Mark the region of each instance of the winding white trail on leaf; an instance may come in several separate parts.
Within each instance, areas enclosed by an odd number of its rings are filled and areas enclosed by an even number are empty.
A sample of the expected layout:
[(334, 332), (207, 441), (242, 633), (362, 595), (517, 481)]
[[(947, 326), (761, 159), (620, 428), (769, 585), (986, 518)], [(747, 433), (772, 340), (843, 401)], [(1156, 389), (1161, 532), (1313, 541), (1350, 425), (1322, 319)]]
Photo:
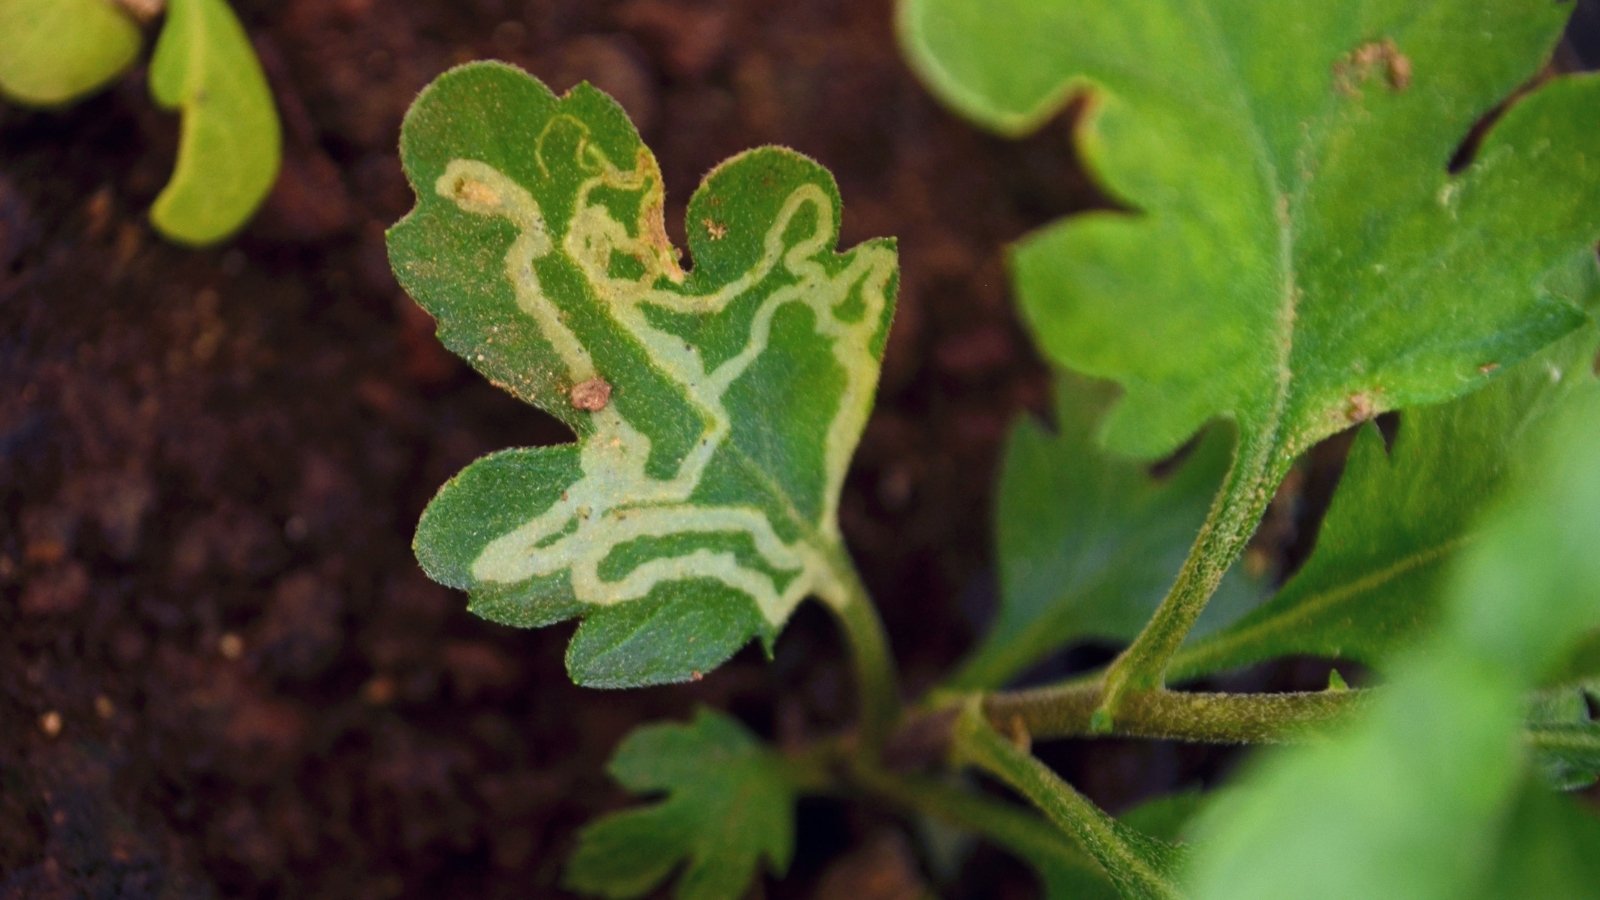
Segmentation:
[[(643, 598), (663, 582), (710, 578), (751, 597), (767, 621), (778, 626), (806, 596), (814, 594), (837, 606), (849, 598), (824, 549), (838, 541), (837, 503), (850, 452), (869, 414), (878, 365), (869, 348), (885, 306), (895, 264), (894, 252), (879, 246), (859, 247), (845, 270), (830, 276), (820, 256), (832, 252), (834, 206), (822, 188), (810, 183), (792, 191), (763, 239), (763, 254), (746, 273), (713, 293), (687, 296), (675, 288), (684, 278), (662, 228), (660, 175), (652, 159), (642, 150), (631, 169), (618, 169), (586, 141), (578, 143), (579, 163), (597, 173), (579, 186), (573, 217), (558, 249), (580, 268), (604, 312), (645, 350), (651, 364), (667, 376), (697, 410), (705, 426), (670, 478), (653, 478), (645, 472), (652, 441), (624, 417), (615, 402), (592, 413), (593, 432), (580, 442), (580, 476), (549, 509), (515, 529), (489, 541), (471, 568), (476, 581), (509, 584), (568, 571), (574, 594), (583, 603), (607, 605)], [(758, 507), (690, 502), (711, 460), (733, 431), (724, 397), (767, 347), (776, 312), (789, 302), (809, 306), (817, 333), (829, 339), (846, 383), (824, 439), (825, 503), (809, 534), (787, 543), (775, 532), (767, 512)], [(541, 286), (534, 262), (557, 249), (537, 202), (522, 185), (486, 163), (458, 158), (436, 182), (435, 190), (467, 213), (503, 218), (518, 229), (503, 263), (519, 308), (532, 318), (576, 384), (604, 374)], [(716, 315), (780, 271), (789, 277), (765, 296), (751, 319), (747, 341), (739, 352), (708, 371), (696, 347), (649, 323), (647, 306), (682, 314)], [(687, 534), (743, 534), (771, 570), (796, 574), (780, 589), (768, 572), (742, 564), (734, 553), (703, 548), (647, 559), (616, 580), (602, 579), (599, 568), (615, 549), (629, 542)], [(638, 219), (630, 229), (592, 195), (599, 189), (641, 192)], [(787, 247), (783, 238), (801, 211), (809, 208), (815, 221), (808, 235)], [(610, 269), (616, 253), (633, 258), (643, 271), (635, 278), (614, 277)], [(861, 298), (861, 315), (843, 315), (853, 296)]]

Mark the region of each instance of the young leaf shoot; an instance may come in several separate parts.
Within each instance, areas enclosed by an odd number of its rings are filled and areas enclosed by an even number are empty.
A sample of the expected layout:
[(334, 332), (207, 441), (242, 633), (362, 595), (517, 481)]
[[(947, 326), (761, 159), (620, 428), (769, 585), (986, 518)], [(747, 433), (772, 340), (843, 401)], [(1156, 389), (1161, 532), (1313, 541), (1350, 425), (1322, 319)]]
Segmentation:
[(64, 104), (96, 91), (132, 65), (140, 47), (139, 29), (131, 17), (112, 0), (0, 0), (0, 89), (0, 94), (27, 105), (49, 107)]
[(177, 160), (172, 178), (156, 199), (150, 213), (152, 223), (166, 236), (181, 243), (200, 245), (216, 242), (238, 230), (256, 210), (276, 180), (281, 154), (281, 130), (266, 79), (246, 33), (224, 0), (168, 0), (166, 19), (151, 62), (150, 85), (152, 96), (161, 107), (182, 111), (182, 129)]

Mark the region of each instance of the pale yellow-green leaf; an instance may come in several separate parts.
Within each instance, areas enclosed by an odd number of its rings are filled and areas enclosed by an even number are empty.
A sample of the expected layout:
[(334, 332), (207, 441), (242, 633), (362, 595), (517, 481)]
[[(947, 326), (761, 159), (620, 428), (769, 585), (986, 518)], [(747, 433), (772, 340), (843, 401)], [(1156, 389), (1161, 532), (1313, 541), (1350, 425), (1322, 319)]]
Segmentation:
[(140, 34), (132, 19), (108, 0), (0, 0), (0, 93), (23, 104), (48, 107), (64, 104), (100, 88), (132, 65), (140, 47)]
[(281, 131), (266, 79), (245, 32), (224, 0), (169, 0), (167, 18), (152, 60), (150, 79), (152, 96), (162, 107), (182, 110), (183, 122), (178, 157), (173, 176), (156, 200), (150, 214), (154, 225), (172, 240), (196, 245), (213, 243), (233, 233), (254, 213), (276, 179), (281, 153)]

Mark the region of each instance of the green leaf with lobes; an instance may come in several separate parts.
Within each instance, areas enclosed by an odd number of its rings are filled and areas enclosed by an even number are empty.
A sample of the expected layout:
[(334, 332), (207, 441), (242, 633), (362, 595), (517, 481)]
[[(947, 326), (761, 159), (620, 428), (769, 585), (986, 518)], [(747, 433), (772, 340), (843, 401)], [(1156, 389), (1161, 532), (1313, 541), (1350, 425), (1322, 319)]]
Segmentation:
[(422, 93), (405, 119), (400, 153), (418, 205), (389, 235), (390, 258), (402, 286), (437, 319), (441, 341), (494, 383), (562, 420), (577, 434), (577, 444), (503, 451), (475, 462), (441, 489), (420, 520), (415, 546), (419, 562), (436, 581), (470, 591), (473, 612), (520, 627), (584, 618), (568, 650), (568, 670), (581, 685), (612, 687), (690, 680), (720, 663), (755, 635), (770, 645), (797, 603), (811, 594), (838, 608), (852, 602), (850, 567), (838, 535), (837, 506), (844, 473), (871, 406), (899, 274), (893, 241), (876, 240), (837, 254), (840, 202), (832, 177), (813, 161), (787, 149), (765, 148), (738, 155), (708, 174), (688, 205), (688, 242), (694, 265), (686, 271), (664, 232), (661, 173), (620, 106), (586, 83), (559, 98), (530, 76), (506, 65), (481, 62), (448, 71)]
[(281, 155), (281, 132), (274, 104), (262, 68), (244, 31), (225, 0), (168, 0), (166, 18), (150, 65), (150, 90), (158, 105), (183, 112), (178, 157), (172, 178), (156, 199), (150, 213), (152, 222), (162, 233), (178, 242), (201, 245), (221, 240), (240, 228), (263, 201), (276, 179)]
[(0, 85), (0, 94), (33, 106), (61, 105), (97, 90), (134, 64), (140, 45), (139, 29), (131, 17), (112, 0), (0, 0)]
[(1290, 16), (1278, 0), (1115, 2), (905, 0), (900, 24), (911, 58), (936, 92), (979, 123), (1009, 134), (1030, 131), (1080, 93), (1089, 98), (1077, 132), (1084, 161), (1116, 198), (1139, 211), (1082, 214), (1025, 239), (1015, 250), (1012, 265), (1025, 313), (1048, 355), (1071, 368), (1118, 381), (1126, 391), (1102, 432), (1110, 447), (1144, 457), (1163, 456), (1214, 417), (1235, 420), (1245, 467), (1281, 476), (1290, 459), (1321, 438), (1383, 411), (1458, 397), (1576, 326), (1583, 318), (1571, 305), (1540, 290), (1541, 275), (1600, 237), (1600, 159), (1592, 126), (1600, 112), (1600, 80), (1588, 75), (1554, 79), (1517, 100), (1489, 130), (1464, 171), (1446, 168), (1476, 121), (1539, 70), (1559, 37), (1571, 5), (1541, 0), (1338, 0), (1298, 5)]
[(621, 743), (610, 765), (611, 774), (628, 789), (637, 793), (667, 793), (660, 803), (607, 815), (585, 828), (564, 875), (567, 888), (615, 899), (647, 895), (682, 865), (674, 895), (683, 900), (715, 900), (743, 895), (764, 859), (769, 871), (779, 876), (787, 869), (793, 850), (793, 821), (796, 793), (781, 760), (728, 716), (702, 709), (691, 724), (651, 725), (635, 730)]
[[(1014, 425), (1003, 455), (995, 512), (997, 557), (1000, 577), (1000, 607), (994, 623), (951, 681), (954, 688), (995, 688), (1068, 643), (1089, 639), (1124, 641), (1138, 633), (1176, 574), (1227, 468), (1233, 440), (1226, 428), (1212, 429), (1172, 472), (1156, 479), (1145, 465), (1107, 454), (1092, 439), (1093, 427), (1111, 399), (1104, 386), (1065, 374), (1057, 376), (1053, 432), (1026, 415)], [(1261, 585), (1237, 569), (1224, 580), (1195, 633), (1203, 634), (1229, 622), (1262, 597)]]

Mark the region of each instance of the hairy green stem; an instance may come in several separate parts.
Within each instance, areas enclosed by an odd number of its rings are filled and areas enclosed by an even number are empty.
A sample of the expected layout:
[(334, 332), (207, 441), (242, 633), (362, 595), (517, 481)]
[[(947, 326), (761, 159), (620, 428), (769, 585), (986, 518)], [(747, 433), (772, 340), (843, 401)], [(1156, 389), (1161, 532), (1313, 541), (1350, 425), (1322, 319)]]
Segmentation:
[[(1177, 692), (1162, 688), (1126, 694), (1118, 710), (1112, 733), (1122, 736), (1210, 743), (1277, 743), (1295, 740), (1320, 727), (1333, 724), (1365, 704), (1370, 691), (1362, 690), (1261, 694)], [(1084, 736), (1099, 733), (1093, 718), (1104, 702), (1102, 687), (1094, 682), (994, 694), (982, 699), (982, 712), (1001, 732), (1040, 739)]]
[(854, 767), (850, 777), (856, 788), (905, 811), (922, 814), (985, 838), (1018, 857), (1036, 863), (1048, 861), (1061, 866), (1099, 872), (1097, 863), (1064, 839), (1049, 823), (1036, 814), (1011, 803), (957, 787), (939, 779), (893, 774), (871, 764)]
[(1181, 862), (1181, 849), (1137, 832), (1107, 815), (1032, 755), (1003, 736), (992, 727), (976, 704), (971, 702), (956, 724), (952, 754), (955, 763), (974, 766), (992, 775), (1027, 799), (1099, 864), (1124, 896), (1147, 898), (1178, 898), (1182, 895), (1174, 876)]
[(1535, 723), (1527, 726), (1524, 735), (1527, 746), (1536, 750), (1557, 755), (1570, 754), (1582, 754), (1588, 757), (1600, 757), (1600, 733), (1593, 728), (1591, 723)]
[(856, 679), (863, 746), (875, 756), (899, 714), (900, 701), (892, 656), (884, 628), (870, 597), (848, 557), (841, 551), (834, 563), (835, 574), (848, 593), (843, 602), (826, 604), (834, 613), (846, 638)]
[(847, 799), (864, 797), (879, 801), (903, 813), (928, 817), (984, 838), (1025, 861), (1100, 873), (1098, 864), (1059, 834), (1050, 823), (1032, 811), (953, 782), (949, 778), (910, 774), (890, 769), (858, 753), (855, 741), (839, 736), (790, 750), (782, 757), (791, 782), (803, 793)]
[(1231, 565), (1245, 549), (1293, 457), (1278, 448), (1275, 441), (1242, 439), (1234, 462), (1173, 585), (1143, 630), (1107, 670), (1101, 704), (1093, 718), (1096, 732), (1108, 734), (1130, 695), (1164, 687), (1167, 664), (1182, 644)]

